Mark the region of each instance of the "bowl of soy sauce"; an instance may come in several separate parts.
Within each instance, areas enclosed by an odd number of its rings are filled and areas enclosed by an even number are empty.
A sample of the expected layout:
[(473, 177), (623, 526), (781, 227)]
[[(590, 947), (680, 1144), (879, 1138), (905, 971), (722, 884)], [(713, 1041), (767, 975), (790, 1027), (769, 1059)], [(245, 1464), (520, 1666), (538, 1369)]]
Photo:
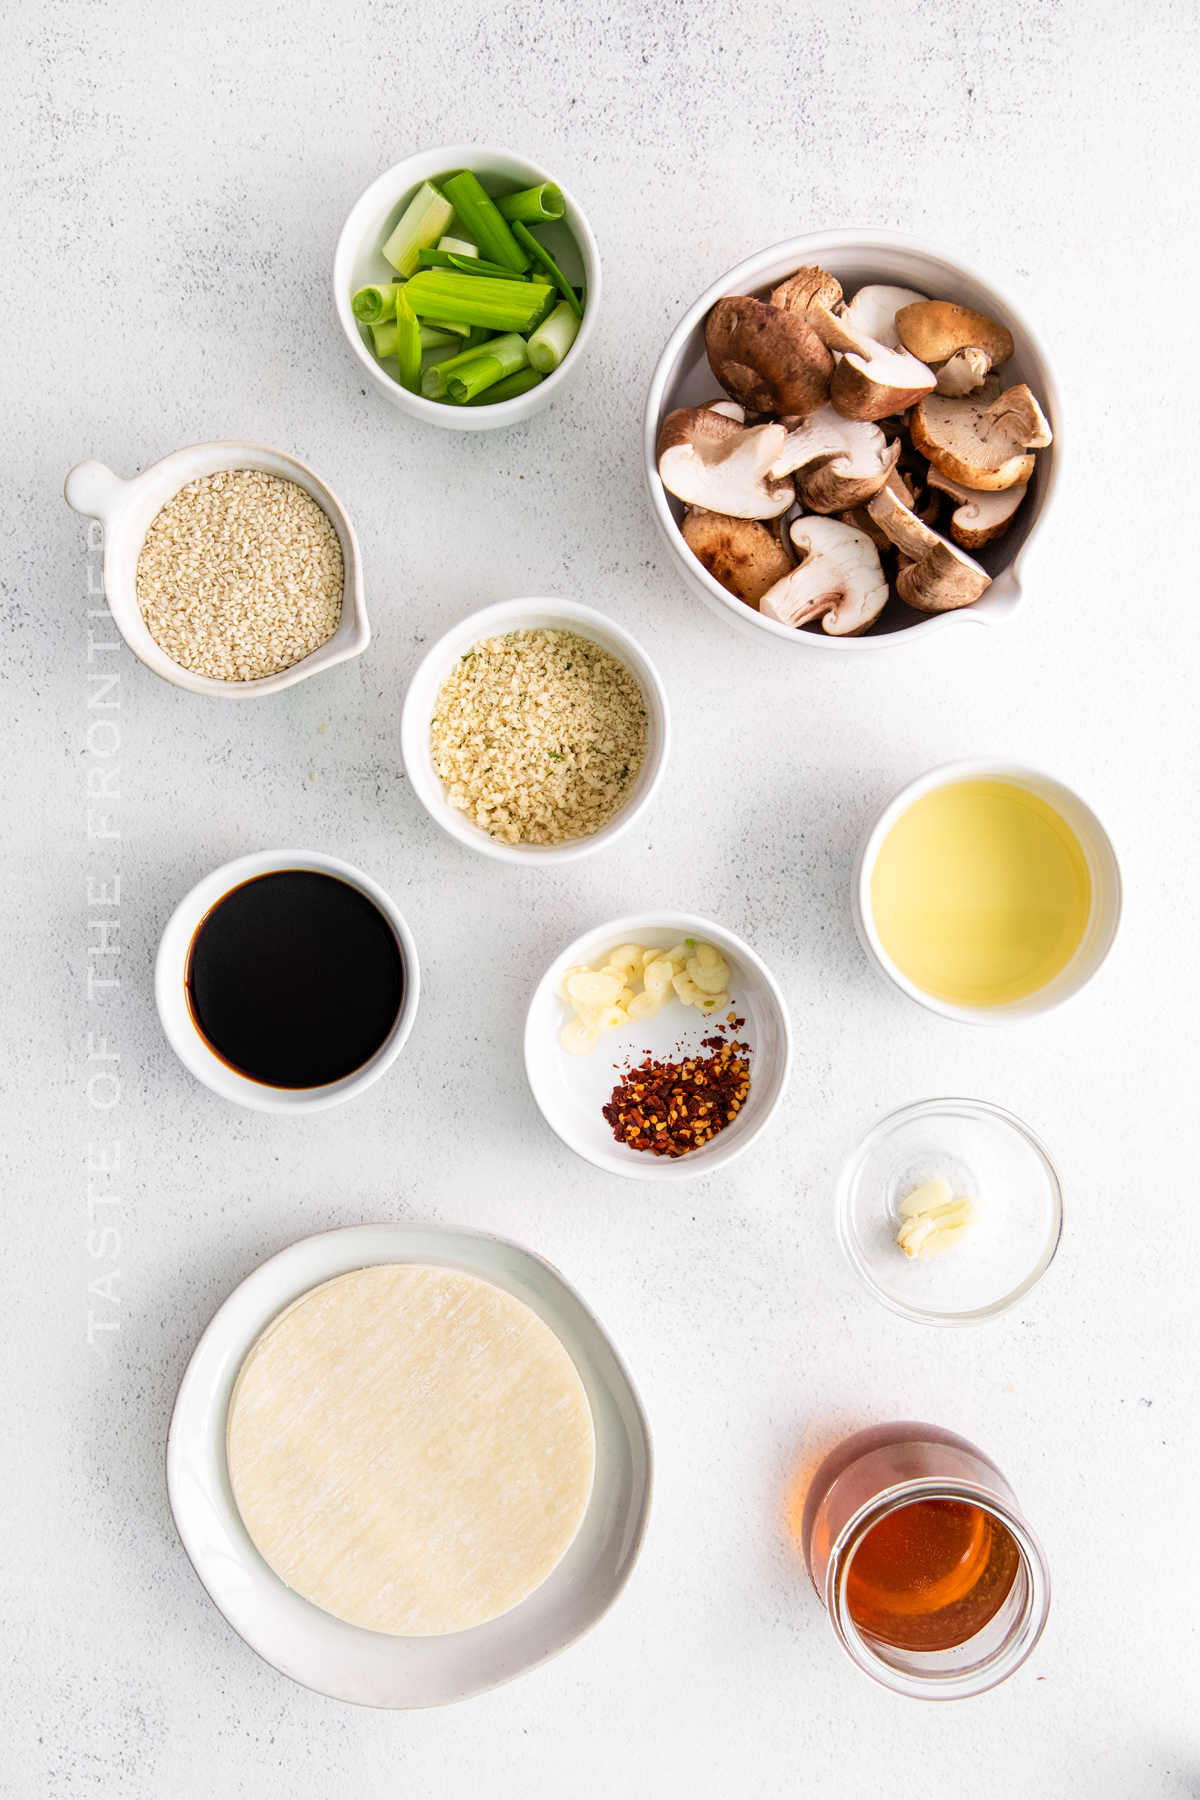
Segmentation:
[(336, 858), (317, 853), (283, 850), (248, 855), (211, 872), (181, 900), (163, 932), (156, 961), (155, 990), (159, 1015), (169, 1043), (189, 1071), (217, 1094), (254, 1110), (273, 1112), (316, 1111), (349, 1099), (376, 1080), (397, 1057), (413, 1024), (420, 990), (416, 947), (405, 921), (388, 895), (369, 876)]

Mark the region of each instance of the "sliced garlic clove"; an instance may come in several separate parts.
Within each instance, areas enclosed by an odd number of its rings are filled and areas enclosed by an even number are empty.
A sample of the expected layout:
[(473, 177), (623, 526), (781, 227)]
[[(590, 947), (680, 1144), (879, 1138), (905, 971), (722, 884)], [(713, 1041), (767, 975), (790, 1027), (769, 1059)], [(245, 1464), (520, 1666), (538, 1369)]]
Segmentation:
[(619, 1029), (630, 1022), (628, 1012), (622, 1007), (614, 1004), (601, 1009), (597, 1017), (597, 1028), (602, 1034)]
[(627, 1011), (631, 1020), (642, 1021), (654, 1018), (660, 1009), (662, 1002), (660, 995), (647, 991), (634, 996), (627, 1006)]
[(679, 972), (673, 979), (672, 984), (677, 995), (686, 1004), (699, 1004), (708, 998), (686, 972)]
[(718, 951), (712, 946), (705, 944), (698, 944), (695, 953), (695, 959), (703, 970), (715, 970), (723, 966), (723, 959)]
[(643, 965), (642, 960), (644, 954), (643, 947), (636, 944), (629, 943), (617, 947), (608, 956), (607, 963), (613, 967), (624, 971), (627, 979), (631, 971), (640, 971)]
[(919, 1186), (910, 1193), (900, 1205), (899, 1212), (903, 1217), (916, 1217), (931, 1211), (936, 1207), (949, 1204), (953, 1199), (952, 1189), (949, 1182), (940, 1179), (927, 1182)]
[(965, 1234), (965, 1226), (955, 1226), (947, 1228), (936, 1228), (922, 1241), (917, 1254), (923, 1258), (940, 1256), (956, 1246)]
[(624, 986), (617, 995), (615, 1005), (627, 1010), (630, 1003), (636, 996), (634, 990), (628, 986)]
[(618, 976), (596, 972), (584, 971), (570, 976), (566, 982), (568, 997), (587, 1006), (603, 1007), (612, 1005), (624, 981)]
[(946, 1207), (939, 1207), (927, 1216), (936, 1228), (955, 1227), (970, 1223), (977, 1215), (977, 1209), (973, 1200), (967, 1199), (957, 1201)]
[(561, 1030), (559, 1036), (560, 1045), (569, 1053), (576, 1056), (586, 1056), (593, 1052), (599, 1041), (599, 1031), (593, 1026), (587, 1024), (582, 1020), (577, 1018), (568, 1022)]
[(716, 993), (723, 991), (727, 984), (729, 973), (728, 965), (721, 961), (715, 969), (703, 967), (696, 956), (687, 962), (686, 971), (690, 978), (705, 992)]
[(662, 954), (672, 963), (677, 973), (686, 969), (686, 964), (692, 953), (691, 949), (685, 944), (681, 942)]
[(567, 981), (573, 975), (587, 972), (586, 965), (572, 965), (564, 971), (555, 984), (553, 991), (560, 1000), (567, 1001), (570, 997), (567, 991)]
[(643, 972), (643, 981), (646, 991), (664, 997), (671, 985), (675, 972), (673, 964), (667, 958), (659, 957), (647, 964)]
[(720, 1011), (727, 1010), (730, 1004), (728, 992), (723, 992), (715, 995), (705, 993), (699, 1003), (701, 1011), (706, 1015)]

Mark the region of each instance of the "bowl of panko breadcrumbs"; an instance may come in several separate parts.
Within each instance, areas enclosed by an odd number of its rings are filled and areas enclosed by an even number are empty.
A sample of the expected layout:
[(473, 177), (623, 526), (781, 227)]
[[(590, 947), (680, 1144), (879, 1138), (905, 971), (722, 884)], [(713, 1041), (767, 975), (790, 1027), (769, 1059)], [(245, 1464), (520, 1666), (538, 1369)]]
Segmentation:
[(97, 462), (80, 463), (68, 475), (64, 495), (73, 509), (99, 520), (104, 527), (104, 594), (113, 623), (138, 658), (162, 678), (191, 692), (221, 698), (263, 696), (362, 652), (370, 641), (359, 548), (352, 524), (333, 491), (298, 459), (263, 445), (221, 441), (178, 450), (127, 481)]
[(579, 603), (549, 597), (501, 602), (470, 615), (438, 641), (419, 665), (405, 697), (400, 731), (405, 771), (419, 800), (440, 827), (467, 847), (499, 860), (529, 866), (583, 857), (608, 845), (649, 806), (666, 767), (670, 732), (667, 697), (654, 665), (631, 635), (605, 615)]

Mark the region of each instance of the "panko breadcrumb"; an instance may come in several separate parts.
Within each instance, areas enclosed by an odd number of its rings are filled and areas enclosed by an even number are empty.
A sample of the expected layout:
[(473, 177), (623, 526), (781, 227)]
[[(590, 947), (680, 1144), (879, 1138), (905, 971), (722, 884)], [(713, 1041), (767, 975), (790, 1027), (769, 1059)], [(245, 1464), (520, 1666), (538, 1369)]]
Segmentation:
[(147, 533), (138, 558), (136, 591), (143, 618), (155, 642), (172, 660), (194, 673), (222, 681), (251, 681), (283, 671), (321, 647), (336, 631), (341, 611), (344, 573), (340, 542), (333, 525), (318, 503), (296, 483), (255, 469), (237, 469), (204, 476), (182, 488), (157, 515)]
[(641, 690), (624, 665), (597, 644), (574, 633), (545, 629), (514, 632), (478, 643), (440, 687), (431, 731), (434, 766), (447, 788), (448, 803), (502, 842), (557, 845), (595, 833), (619, 810), (631, 790), (646, 753), (647, 715)]

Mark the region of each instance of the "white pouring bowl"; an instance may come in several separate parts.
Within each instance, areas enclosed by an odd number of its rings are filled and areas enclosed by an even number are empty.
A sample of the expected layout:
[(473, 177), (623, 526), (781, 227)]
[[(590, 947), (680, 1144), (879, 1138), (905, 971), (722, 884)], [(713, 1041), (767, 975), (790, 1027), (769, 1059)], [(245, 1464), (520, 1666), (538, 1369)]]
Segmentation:
[[(658, 911), (625, 916), (589, 930), (557, 955), (534, 992), (527, 1015), (524, 1042), (526, 1072), (533, 1097), (548, 1125), (569, 1148), (601, 1170), (629, 1178), (655, 1182), (695, 1179), (713, 1174), (749, 1149), (776, 1116), (790, 1077), (792, 1046), (790, 1020), (782, 991), (770, 971), (748, 944), (716, 923), (696, 915)], [(751, 1044), (751, 1092), (736, 1119), (705, 1144), (675, 1159), (636, 1150), (616, 1140), (601, 1111), (620, 1077), (612, 1064), (639, 1060), (646, 1049), (657, 1058), (677, 1058), (676, 1043), (684, 1036), (698, 1040), (718, 1033), (715, 1019), (702, 1020), (694, 1008), (668, 1002), (654, 1019), (631, 1030), (604, 1034), (591, 1057), (575, 1057), (562, 1049), (557, 1034), (570, 1013), (554, 991), (559, 979), (574, 964), (594, 965), (597, 957), (625, 942), (666, 949), (688, 937), (713, 945), (729, 963), (731, 1005), (745, 1021), (745, 1030), (723, 1034)]]
[[(354, 527), (336, 495), (311, 469), (294, 457), (264, 445), (232, 440), (199, 444), (176, 450), (131, 479), (122, 479), (96, 460), (77, 464), (67, 476), (64, 491), (67, 502), (75, 511), (100, 521), (104, 529), (103, 583), (105, 600), (115, 626), (130, 649), (152, 672), (187, 692), (220, 699), (256, 698), (274, 693), (363, 652), (371, 640), (366, 610), (361, 553)], [(341, 546), (344, 574), (342, 610), (337, 629), (324, 645), (283, 671), (252, 681), (216, 680), (185, 669), (158, 646), (145, 623), (136, 594), (137, 563), (148, 529), (159, 512), (184, 486), (207, 475), (240, 469), (258, 470), (295, 483), (318, 503), (336, 530)]]
[[(852, 913), (859, 939), (876, 969), (915, 1002), (947, 1018), (970, 1024), (999, 1025), (1039, 1016), (1070, 1000), (1093, 978), (1109, 955), (1119, 927), (1123, 902), (1121, 870), (1112, 841), (1096, 814), (1076, 792), (1055, 777), (1021, 763), (1000, 759), (978, 759), (940, 765), (903, 788), (868, 827), (857, 852), (851, 884)], [(965, 780), (994, 780), (1025, 788), (1056, 811), (1074, 833), (1085, 856), (1091, 887), (1091, 911), (1081, 942), (1067, 965), (1046, 985), (1022, 999), (995, 1006), (973, 1007), (945, 1000), (919, 987), (901, 971), (885, 950), (873, 920), (870, 887), (875, 865), (883, 844), (894, 824), (917, 800), (938, 788)]]
[[(1056, 383), (1036, 336), (1011, 304), (971, 266), (920, 240), (895, 232), (849, 229), (806, 234), (779, 243), (741, 262), (699, 296), (669, 337), (651, 381), (643, 423), (644, 466), (652, 513), (673, 564), (690, 591), (724, 621), (761, 644), (772, 640), (812, 656), (859, 656), (927, 640), (933, 633), (966, 625), (996, 625), (1009, 619), (1023, 600), (1019, 566), (1025, 547), (1045, 518), (1060, 474), (1062, 415)], [(994, 579), (981, 598), (971, 606), (940, 614), (914, 615), (912, 624), (862, 637), (842, 637), (781, 625), (743, 603), (716, 581), (686, 544), (678, 527), (686, 508), (663, 487), (657, 468), (656, 443), (663, 418), (677, 407), (703, 404), (723, 393), (707, 362), (703, 325), (712, 306), (728, 294), (751, 294), (765, 300), (774, 286), (801, 266), (818, 264), (838, 278), (849, 296), (869, 282), (903, 286), (935, 298), (953, 301), (997, 319), (1012, 331), (1016, 352), (1002, 370), (1007, 383), (1026, 382), (1042, 405), (1055, 433), (1052, 445), (1037, 453), (1034, 474), (1016, 521), (1003, 538), (973, 554)]]
[[(398, 1056), (412, 1028), (418, 1006), (420, 978), (416, 946), (406, 921), (386, 892), (366, 874), (340, 859), (315, 852), (281, 850), (249, 854), (217, 868), (195, 885), (178, 904), (163, 930), (155, 962), (155, 1001), (165, 1035), (180, 1061), (199, 1081), (224, 1098), (251, 1110), (273, 1113), (306, 1113), (319, 1111), (353, 1098), (377, 1081)], [(255, 1081), (233, 1069), (217, 1055), (199, 1031), (188, 1004), (186, 987), (189, 951), (197, 929), (208, 912), (233, 889), (261, 875), (286, 870), (312, 871), (333, 876), (357, 889), (373, 902), (390, 926), (400, 948), (404, 972), (404, 990), (400, 1011), (385, 1041), (365, 1064), (336, 1082), (305, 1089), (282, 1088)]]
[[(401, 749), (405, 772), (416, 796), (437, 825), (466, 847), (500, 861), (528, 867), (561, 863), (593, 854), (614, 842), (650, 805), (664, 774), (670, 745), (670, 720), (666, 691), (652, 662), (631, 634), (602, 613), (579, 603), (555, 598), (529, 598), (497, 603), (468, 616), (436, 642), (415, 671), (404, 699), (401, 721)], [(511, 844), (495, 839), (448, 803), (445, 786), (433, 765), (431, 725), (441, 684), (479, 640), (518, 631), (546, 628), (572, 632), (595, 642), (624, 664), (641, 689), (647, 714), (647, 740), (644, 760), (622, 808), (594, 834), (558, 845)]]
[[(333, 265), (333, 299), (341, 326), (361, 371), (392, 405), (426, 423), (450, 430), (490, 430), (525, 421), (548, 405), (574, 379), (595, 328), (601, 301), (600, 255), (592, 230), (577, 202), (546, 169), (509, 151), (482, 145), (452, 145), (415, 154), (381, 174), (364, 192), (349, 213), (338, 240)], [(368, 328), (355, 319), (351, 304), (354, 293), (364, 286), (395, 281), (397, 272), (382, 256), (382, 247), (421, 183), (438, 179), (460, 170), (472, 170), (488, 193), (499, 194), (554, 181), (561, 189), (566, 207), (564, 218), (537, 234), (557, 261), (564, 235), (572, 239), (581, 262), (586, 305), (576, 340), (558, 368), (526, 393), (490, 406), (459, 407), (441, 404), (405, 390), (373, 355)], [(562, 268), (568, 280), (574, 279), (571, 267)]]

